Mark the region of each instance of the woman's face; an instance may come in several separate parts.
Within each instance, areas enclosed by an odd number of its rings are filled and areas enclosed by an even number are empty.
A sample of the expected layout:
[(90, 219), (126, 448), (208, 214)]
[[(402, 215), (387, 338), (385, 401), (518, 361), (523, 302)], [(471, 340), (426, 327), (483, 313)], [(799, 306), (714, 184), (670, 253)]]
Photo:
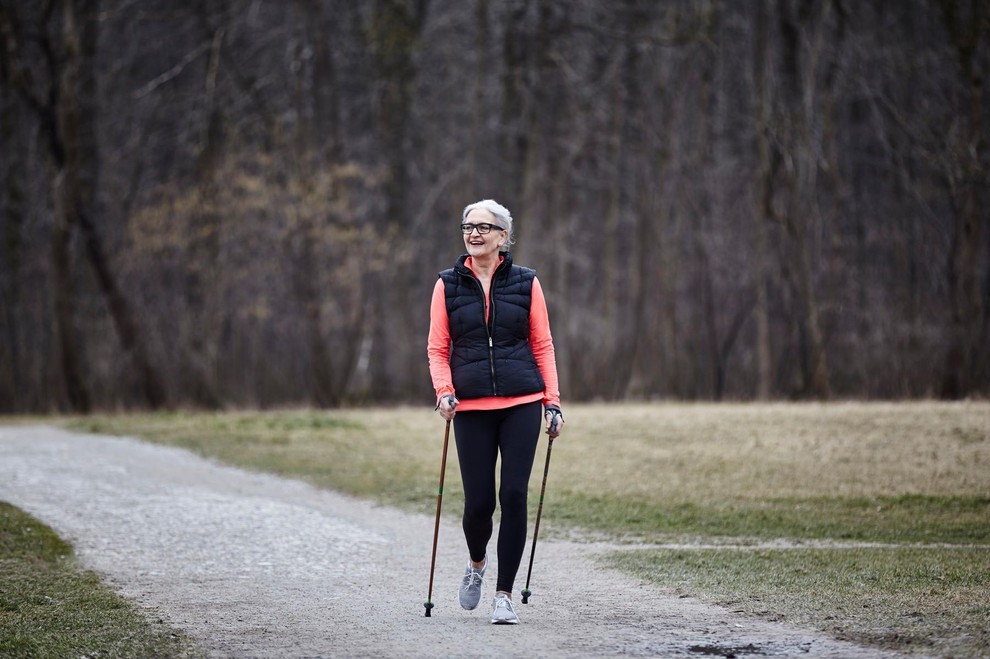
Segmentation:
[(468, 254), (474, 259), (485, 258), (495, 258), (507, 238), (506, 232), (497, 226), (495, 217), (491, 212), (484, 209), (472, 209), (462, 223), (467, 225), (490, 224), (494, 227), (486, 234), (481, 234), (478, 229), (474, 229), (468, 234), (463, 235), (465, 246)]

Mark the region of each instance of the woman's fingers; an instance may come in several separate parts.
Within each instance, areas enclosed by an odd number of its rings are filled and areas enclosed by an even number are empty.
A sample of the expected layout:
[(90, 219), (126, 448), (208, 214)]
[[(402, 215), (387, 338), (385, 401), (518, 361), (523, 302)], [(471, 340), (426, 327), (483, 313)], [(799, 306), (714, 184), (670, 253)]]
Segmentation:
[(455, 409), (458, 402), (454, 396), (448, 394), (441, 398), (437, 409), (444, 420), (448, 421), (452, 420), (456, 413)]

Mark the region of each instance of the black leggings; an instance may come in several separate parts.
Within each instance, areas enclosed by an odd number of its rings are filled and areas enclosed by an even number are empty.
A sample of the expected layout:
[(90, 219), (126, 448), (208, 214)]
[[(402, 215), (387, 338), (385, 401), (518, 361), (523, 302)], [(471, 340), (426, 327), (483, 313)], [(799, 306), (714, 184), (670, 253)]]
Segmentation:
[(511, 592), (525, 548), (527, 531), (527, 504), (528, 486), (541, 427), (542, 403), (537, 401), (499, 410), (458, 412), (454, 418), (455, 438), (465, 498), (465, 504), (462, 524), (470, 556), (473, 561), (480, 562), (486, 557), (488, 543), (493, 533), (493, 516), (496, 506), (496, 461), (501, 453), (500, 485), (498, 495), (501, 513), (497, 551), (499, 567), (496, 590)]

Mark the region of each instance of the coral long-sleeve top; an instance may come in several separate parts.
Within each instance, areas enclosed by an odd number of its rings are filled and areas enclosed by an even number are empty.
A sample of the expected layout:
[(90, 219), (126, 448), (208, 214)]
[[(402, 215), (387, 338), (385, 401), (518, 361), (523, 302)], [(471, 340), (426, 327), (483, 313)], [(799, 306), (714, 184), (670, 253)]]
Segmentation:
[[(520, 396), (495, 396), (461, 400), (458, 405), (458, 411), (488, 410), (501, 409), (529, 402), (542, 401), (544, 405), (560, 405), (559, 387), (553, 344), (545, 298), (538, 278), (533, 279), (529, 319), (530, 346), (545, 385), (544, 391)], [(431, 303), (430, 328), (428, 339), (428, 352), (430, 372), (438, 401), (444, 395), (456, 393), (453, 386), (450, 365), (451, 337), (443, 281), (438, 279), (434, 289)], [(465, 264), (473, 272), (471, 258), (467, 257)], [(485, 310), (487, 320), (490, 301), (486, 297)]]

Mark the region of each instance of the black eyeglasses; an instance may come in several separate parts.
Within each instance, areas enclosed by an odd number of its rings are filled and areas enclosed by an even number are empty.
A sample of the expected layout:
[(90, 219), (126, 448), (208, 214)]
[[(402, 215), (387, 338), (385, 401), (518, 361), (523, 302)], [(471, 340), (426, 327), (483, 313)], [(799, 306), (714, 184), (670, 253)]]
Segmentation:
[(477, 228), (478, 233), (483, 235), (489, 233), (493, 229), (504, 230), (497, 225), (486, 223), (480, 223), (476, 224), (468, 223), (464, 223), (460, 225), (463, 234), (470, 235)]

